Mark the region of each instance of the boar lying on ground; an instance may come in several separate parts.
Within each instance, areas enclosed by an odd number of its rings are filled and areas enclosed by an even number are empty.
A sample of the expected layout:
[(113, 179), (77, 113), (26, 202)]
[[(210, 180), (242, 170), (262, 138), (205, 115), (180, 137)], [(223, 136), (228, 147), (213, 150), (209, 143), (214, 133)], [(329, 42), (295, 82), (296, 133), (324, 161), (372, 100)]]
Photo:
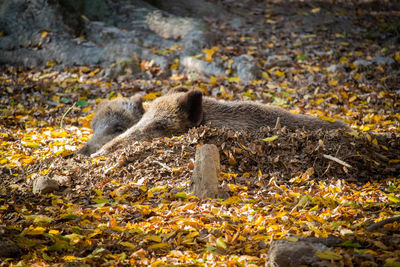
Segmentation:
[(165, 95), (154, 100), (150, 107), (144, 114), (137, 124), (133, 126), (125, 132), (107, 143), (95, 156), (106, 153), (109, 153), (134, 140), (151, 140), (152, 138), (176, 135), (186, 132), (191, 128), (201, 125), (207, 124), (213, 127), (223, 128), (224, 127), (236, 130), (254, 131), (264, 126), (274, 127), (279, 117), (281, 126), (303, 128), (308, 130), (325, 129), (350, 129), (346, 124), (340, 121), (330, 122), (309, 115), (293, 114), (279, 107), (270, 105), (265, 105), (247, 101), (237, 101), (225, 102), (202, 96), (202, 92), (198, 90), (190, 90), (182, 88), (178, 88)]
[(78, 153), (89, 155), (95, 152), (108, 142), (128, 129), (139, 121), (144, 112), (141, 96), (135, 95), (128, 99), (118, 98), (110, 101), (108, 100), (103, 100), (99, 105), (91, 122), (91, 127), (94, 133), (92, 137), (89, 141)]

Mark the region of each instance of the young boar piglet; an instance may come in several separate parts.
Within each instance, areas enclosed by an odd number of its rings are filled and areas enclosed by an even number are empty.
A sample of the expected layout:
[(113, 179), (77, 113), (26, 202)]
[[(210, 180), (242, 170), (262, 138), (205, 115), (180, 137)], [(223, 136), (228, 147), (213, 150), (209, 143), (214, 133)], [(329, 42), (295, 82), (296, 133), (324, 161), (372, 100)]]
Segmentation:
[(117, 98), (113, 100), (103, 100), (97, 108), (91, 122), (91, 127), (93, 130), (93, 136), (88, 142), (78, 153), (86, 155), (90, 155), (94, 153), (98, 150), (105, 144), (128, 129), (140, 120), (144, 112), (142, 101), (142, 97), (139, 95), (135, 95), (128, 99), (122, 98)]

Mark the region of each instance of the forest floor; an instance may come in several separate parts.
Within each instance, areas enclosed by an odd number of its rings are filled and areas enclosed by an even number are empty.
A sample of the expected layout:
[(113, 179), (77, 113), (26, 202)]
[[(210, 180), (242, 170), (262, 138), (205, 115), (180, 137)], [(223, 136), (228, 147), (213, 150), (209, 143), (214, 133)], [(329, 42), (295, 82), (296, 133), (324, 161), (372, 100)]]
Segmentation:
[[(400, 266), (400, 221), (395, 221), (368, 232), (365, 227), (382, 220), (400, 215), (400, 46), (400, 7), (371, 4), (343, 6), (318, 2), (300, 3), (257, 3), (251, 6), (226, 0), (225, 9), (247, 19), (247, 26), (235, 27), (227, 21), (206, 21), (218, 37), (215, 46), (205, 49), (197, 58), (209, 62), (217, 59), (229, 62), (232, 57), (247, 54), (253, 57), (260, 71), (260, 80), (245, 82), (230, 75), (230, 69), (226, 68), (226, 75), (207, 79), (184, 75), (176, 71), (167, 79), (158, 78), (157, 66), (142, 59), (139, 67), (149, 78), (105, 80), (100, 75), (102, 69), (85, 66), (58, 70), (51, 61), (46, 69), (30, 69), (22, 67), (2, 67), (0, 73), (0, 240), (2, 266), (85, 265), (149, 265), (156, 266), (170, 264), (197, 265), (257, 266), (265, 264), (272, 240), (292, 236), (339, 237), (344, 241), (325, 257), (335, 266)], [(105, 157), (92, 158), (72, 154), (91, 138), (90, 122), (94, 108), (100, 100), (141, 93), (148, 104), (156, 97), (179, 85), (195, 86), (207, 95), (226, 100), (244, 99), (276, 104), (296, 113), (312, 114), (326, 120), (340, 119), (349, 124), (354, 131), (311, 131), (263, 128), (254, 134), (199, 127), (182, 136), (155, 139), (151, 142), (135, 142), (130, 146)], [(221, 159), (220, 185), (230, 196), (226, 199), (198, 199), (187, 191), (192, 172), (195, 152), (198, 145), (213, 143), (219, 148)], [(32, 194), (32, 181), (39, 176), (63, 177), (68, 180), (57, 192), (41, 195)], [(177, 62), (170, 62), (170, 70), (177, 70)]]

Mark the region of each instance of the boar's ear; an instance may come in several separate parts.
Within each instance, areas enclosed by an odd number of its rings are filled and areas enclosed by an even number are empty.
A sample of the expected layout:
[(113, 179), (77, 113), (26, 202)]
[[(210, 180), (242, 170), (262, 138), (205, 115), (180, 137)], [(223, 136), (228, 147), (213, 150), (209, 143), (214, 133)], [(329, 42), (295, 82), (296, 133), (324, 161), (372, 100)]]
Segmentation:
[(200, 124), (201, 121), (203, 116), (202, 111), (203, 113), (202, 104), (202, 92), (198, 90), (191, 90), (189, 91), (178, 98), (178, 104), (181, 109), (188, 114), (188, 118), (190, 122), (194, 123), (196, 125)]
[(179, 86), (172, 88), (166, 93), (169, 94), (170, 94), (182, 92), (188, 92), (190, 90), (189, 87), (183, 86)]
[(143, 98), (138, 94), (135, 95), (129, 98), (129, 106), (130, 110), (134, 113), (139, 113), (141, 116), (144, 112), (143, 105), (142, 106)]

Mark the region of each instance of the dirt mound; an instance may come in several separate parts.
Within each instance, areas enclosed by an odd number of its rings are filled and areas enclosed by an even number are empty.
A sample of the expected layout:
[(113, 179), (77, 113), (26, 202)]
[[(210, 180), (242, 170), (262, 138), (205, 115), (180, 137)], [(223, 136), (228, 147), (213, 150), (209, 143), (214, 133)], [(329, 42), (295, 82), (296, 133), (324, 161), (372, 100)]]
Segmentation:
[(68, 159), (60, 158), (31, 167), (37, 170), (48, 170), (47, 176), (66, 175), (71, 178), (72, 188), (83, 190), (99, 187), (103, 189), (113, 185), (110, 181), (125, 183), (131, 182), (136, 185), (156, 186), (168, 183), (181, 188), (185, 188), (192, 172), (194, 155), (197, 146), (202, 144), (209, 143), (215, 144), (219, 149), (221, 157), (221, 168), (222, 172), (236, 175), (236, 183), (248, 186), (249, 190), (267, 186), (271, 178), (282, 183), (287, 183), (291, 179), (301, 175), (312, 167), (313, 173), (312, 179), (343, 179), (353, 182), (365, 182), (372, 178), (376, 179), (400, 176), (400, 165), (398, 151), (400, 151), (400, 138), (393, 136), (378, 136), (363, 134), (358, 136), (340, 131), (318, 131), (306, 132), (299, 130), (293, 130), (284, 128), (280, 130), (265, 128), (253, 133), (236, 132), (229, 130), (211, 128), (204, 126), (190, 130), (188, 134), (179, 137), (156, 139), (151, 142), (135, 142), (131, 145), (106, 157), (93, 159), (79, 155)]

